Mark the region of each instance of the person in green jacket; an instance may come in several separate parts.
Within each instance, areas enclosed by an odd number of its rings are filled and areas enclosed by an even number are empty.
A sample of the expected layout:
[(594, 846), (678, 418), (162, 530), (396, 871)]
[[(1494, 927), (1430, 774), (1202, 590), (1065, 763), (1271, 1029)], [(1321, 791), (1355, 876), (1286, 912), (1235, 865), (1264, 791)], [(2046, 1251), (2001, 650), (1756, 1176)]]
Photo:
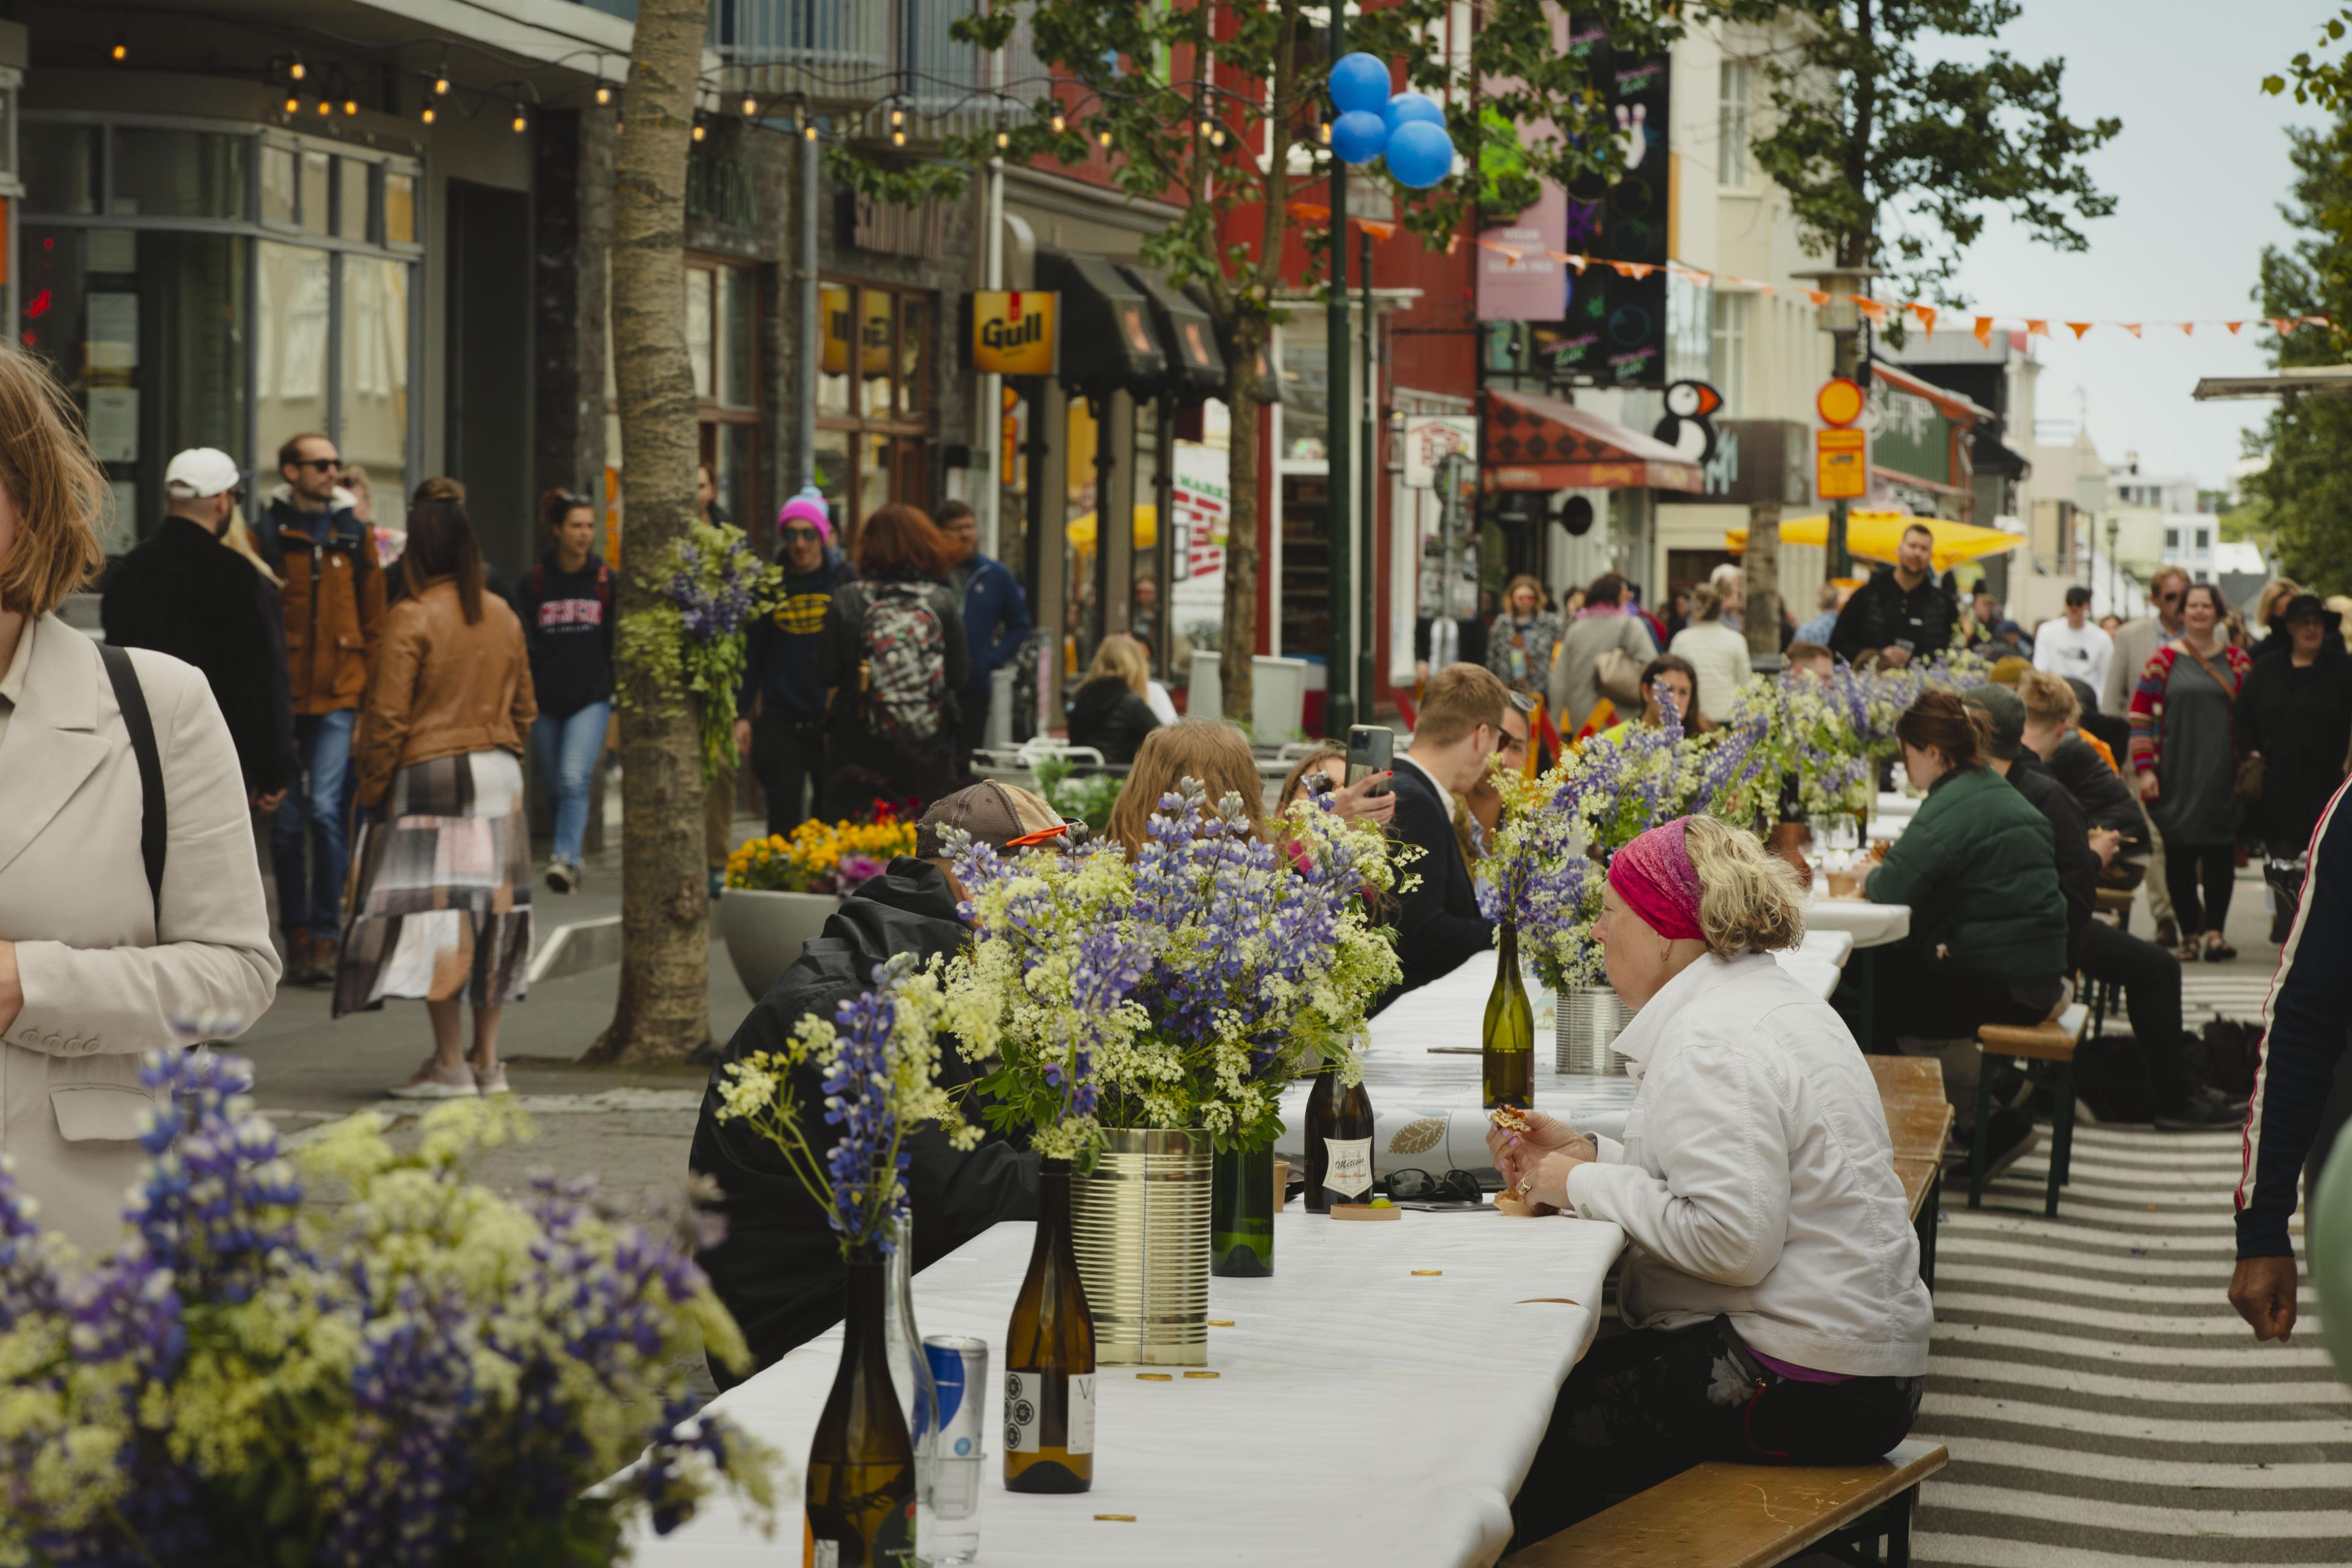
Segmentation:
[[(1963, 1156), (1971, 1142), (1979, 1026), (1987, 1024), (2032, 1025), (2048, 1019), (2064, 998), (2068, 970), (2066, 914), (2050, 822), (1986, 763), (1986, 724), (1955, 692), (1925, 692), (1896, 723), (1906, 771), (1927, 798), (1864, 885), (1870, 900), (1912, 907), (1909, 939), (1880, 951), (1877, 975), (1880, 1045), (1944, 1058), (1946, 1089), (1961, 1121), (1954, 1144)], [(1989, 1169), (2001, 1169), (2032, 1148), (2035, 1137), (2030, 1119), (1998, 1102), (1987, 1142)]]

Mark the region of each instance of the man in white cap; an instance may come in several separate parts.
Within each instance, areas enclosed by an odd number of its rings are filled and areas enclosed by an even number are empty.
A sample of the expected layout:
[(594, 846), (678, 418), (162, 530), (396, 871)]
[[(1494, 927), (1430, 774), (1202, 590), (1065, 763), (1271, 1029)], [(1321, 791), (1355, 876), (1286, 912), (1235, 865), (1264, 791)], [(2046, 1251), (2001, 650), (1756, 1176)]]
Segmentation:
[(100, 617), (108, 642), (167, 653), (204, 672), (235, 741), (249, 803), (265, 813), (276, 809), (290, 774), (292, 723), (285, 670), (284, 635), (274, 584), (255, 563), (222, 542), (244, 484), (244, 475), (227, 453), (199, 447), (177, 453), (166, 469), (167, 516), (145, 541), (112, 565), (104, 581)]

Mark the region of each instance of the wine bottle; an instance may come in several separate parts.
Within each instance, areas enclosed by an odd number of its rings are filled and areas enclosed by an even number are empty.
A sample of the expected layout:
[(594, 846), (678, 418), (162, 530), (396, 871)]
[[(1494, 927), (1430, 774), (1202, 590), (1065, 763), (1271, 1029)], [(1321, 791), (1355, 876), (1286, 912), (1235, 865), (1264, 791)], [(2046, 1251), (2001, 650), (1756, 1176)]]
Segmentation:
[(1521, 1109), (1532, 1108), (1534, 1085), (1533, 1015), (1517, 962), (1516, 927), (1507, 923), (1499, 927), (1496, 977), (1485, 1009), (1481, 1055), (1483, 1105), (1489, 1110), (1507, 1105)]
[(1336, 1089), (1328, 1131), (1323, 1140), (1322, 1210), (1327, 1213), (1333, 1204), (1364, 1204), (1373, 1196), (1372, 1143), (1375, 1123), (1367, 1087), (1360, 1079), (1355, 1085)]
[(889, 1266), (878, 1259), (852, 1261), (845, 1268), (844, 1342), (838, 1370), (809, 1450), (805, 1480), (804, 1568), (912, 1568), (916, 1548), (918, 1475), (913, 1442), (893, 1383), (884, 1317)]
[(1336, 1104), (1336, 1072), (1328, 1066), (1316, 1073), (1304, 1114), (1304, 1138), (1306, 1159), (1304, 1206), (1309, 1213), (1328, 1213), (1324, 1184), (1328, 1158), (1328, 1142), (1333, 1124)]
[(1072, 1493), (1090, 1490), (1094, 1469), (1096, 1382), (1094, 1326), (1072, 1247), (1070, 1224), (1070, 1162), (1050, 1159), (1042, 1162), (1038, 1220), (1030, 1264), (1017, 1298), (1006, 1337), (1004, 1482), (1008, 1491)]

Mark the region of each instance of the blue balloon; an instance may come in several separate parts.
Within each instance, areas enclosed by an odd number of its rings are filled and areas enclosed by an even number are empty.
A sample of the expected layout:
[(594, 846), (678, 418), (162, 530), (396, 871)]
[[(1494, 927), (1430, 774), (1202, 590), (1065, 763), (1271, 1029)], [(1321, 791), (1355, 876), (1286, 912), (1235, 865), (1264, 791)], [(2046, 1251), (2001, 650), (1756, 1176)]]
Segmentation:
[(1350, 111), (1340, 115), (1331, 125), (1331, 150), (1345, 164), (1360, 165), (1381, 156), (1388, 143), (1388, 130), (1379, 114), (1361, 111)]
[(1379, 115), (1390, 95), (1391, 79), (1388, 64), (1376, 56), (1360, 51), (1348, 54), (1333, 64), (1329, 73), (1328, 89), (1333, 104), (1344, 113), (1360, 111)]
[(1385, 154), (1388, 172), (1399, 184), (1414, 190), (1427, 189), (1444, 181), (1451, 172), (1455, 151), (1448, 132), (1441, 126), (1417, 120), (1401, 124), (1389, 138)]
[(1419, 91), (1409, 90), (1397, 93), (1391, 97), (1381, 110), (1386, 126), (1391, 134), (1403, 123), (1421, 121), (1443, 126), (1445, 122), (1444, 110), (1432, 99)]

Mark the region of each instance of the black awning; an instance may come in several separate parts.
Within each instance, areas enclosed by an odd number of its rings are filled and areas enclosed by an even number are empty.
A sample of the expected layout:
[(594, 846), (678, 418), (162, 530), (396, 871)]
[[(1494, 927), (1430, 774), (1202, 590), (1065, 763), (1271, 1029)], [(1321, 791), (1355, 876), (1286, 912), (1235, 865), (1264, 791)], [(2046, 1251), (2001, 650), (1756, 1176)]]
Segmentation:
[[(1280, 378), (1276, 373), (1270, 348), (1262, 345), (1256, 355), (1257, 373), (1256, 397), (1261, 406), (1282, 403)], [(1206, 290), (1201, 284), (1195, 283), (1182, 290), (1184, 297), (1213, 322), (1214, 319)], [(1229, 365), (1234, 357), (1231, 332), (1219, 323), (1214, 337), (1222, 362)], [(1215, 395), (1222, 398), (1223, 392)]]
[(1040, 249), (1035, 259), (1036, 286), (1059, 295), (1060, 380), (1085, 395), (1097, 395), (1123, 388), (1145, 396), (1159, 389), (1168, 374), (1169, 360), (1152, 326), (1150, 300), (1105, 258)]
[(1118, 269), (1148, 297), (1161, 342), (1171, 356), (1169, 374), (1161, 389), (1189, 402), (1223, 396), (1226, 389), (1226, 361), (1218, 342), (1214, 322), (1204, 309), (1171, 287), (1160, 273), (1138, 264), (1122, 263)]

